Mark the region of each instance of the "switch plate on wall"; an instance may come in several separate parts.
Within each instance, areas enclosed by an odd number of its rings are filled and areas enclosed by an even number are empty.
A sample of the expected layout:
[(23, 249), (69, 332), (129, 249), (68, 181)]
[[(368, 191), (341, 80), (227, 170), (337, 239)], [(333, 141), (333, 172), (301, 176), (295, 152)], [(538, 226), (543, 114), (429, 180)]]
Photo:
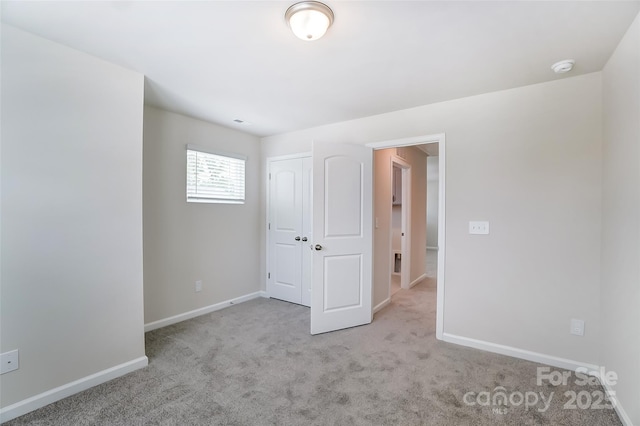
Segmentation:
[(202, 282), (203, 281), (199, 280), (195, 282), (195, 291), (198, 292), (202, 291)]
[(0, 354), (0, 374), (4, 374), (11, 371), (17, 370), (19, 367), (19, 352), (20, 351), (16, 350), (11, 351)]
[(575, 319), (571, 319), (570, 326), (570, 333), (574, 335), (583, 336), (584, 334), (584, 322), (583, 320)]
[(489, 234), (489, 222), (487, 221), (470, 221), (469, 224), (469, 234), (471, 234), (484, 235)]

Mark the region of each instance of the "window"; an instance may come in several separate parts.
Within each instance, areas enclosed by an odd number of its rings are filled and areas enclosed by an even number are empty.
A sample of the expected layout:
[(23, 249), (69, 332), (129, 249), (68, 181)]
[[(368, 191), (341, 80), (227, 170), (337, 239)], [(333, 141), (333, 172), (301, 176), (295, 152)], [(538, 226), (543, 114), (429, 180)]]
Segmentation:
[(240, 155), (215, 153), (199, 147), (187, 145), (187, 202), (222, 203), (243, 204), (245, 200), (245, 168), (246, 158)]

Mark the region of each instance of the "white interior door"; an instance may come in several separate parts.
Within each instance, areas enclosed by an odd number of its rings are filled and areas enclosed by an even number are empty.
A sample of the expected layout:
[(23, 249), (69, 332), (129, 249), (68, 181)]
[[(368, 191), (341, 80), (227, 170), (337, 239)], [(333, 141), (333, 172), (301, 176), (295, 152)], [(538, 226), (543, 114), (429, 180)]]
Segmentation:
[(372, 319), (372, 149), (360, 145), (344, 144), (313, 143), (313, 238), (311, 246), (313, 253), (311, 316), (311, 333), (316, 334), (370, 323)]
[(312, 257), (313, 253), (307, 248), (309, 244), (308, 242), (313, 241), (312, 235), (312, 224), (311, 220), (312, 214), (312, 180), (313, 162), (311, 157), (302, 158), (302, 254), (302, 283), (301, 304), (307, 306), (311, 306), (312, 274)]
[(295, 303), (302, 303), (302, 244), (306, 244), (302, 240), (302, 211), (303, 207), (302, 168), (301, 158), (270, 162), (269, 221), (269, 284), (268, 292), (270, 297), (284, 300)]

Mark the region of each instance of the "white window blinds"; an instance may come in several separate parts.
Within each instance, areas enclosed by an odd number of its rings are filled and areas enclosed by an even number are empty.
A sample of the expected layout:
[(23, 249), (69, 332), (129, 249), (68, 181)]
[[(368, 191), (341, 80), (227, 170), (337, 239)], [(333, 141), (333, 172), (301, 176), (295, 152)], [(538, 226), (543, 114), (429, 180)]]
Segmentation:
[(224, 203), (231, 203), (242, 204), (245, 200), (245, 168), (246, 158), (241, 156), (214, 153), (204, 151), (199, 148), (187, 145), (187, 202)]

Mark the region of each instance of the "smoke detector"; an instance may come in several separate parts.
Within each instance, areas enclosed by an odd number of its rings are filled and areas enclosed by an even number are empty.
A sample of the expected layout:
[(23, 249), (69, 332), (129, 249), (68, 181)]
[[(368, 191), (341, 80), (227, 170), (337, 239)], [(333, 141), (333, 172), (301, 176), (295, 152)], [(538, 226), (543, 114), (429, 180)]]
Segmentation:
[(576, 62), (572, 59), (566, 59), (568, 60), (564, 60), (557, 62), (551, 66), (551, 68), (555, 73), (559, 74), (566, 73), (572, 70), (573, 67), (575, 63)]

